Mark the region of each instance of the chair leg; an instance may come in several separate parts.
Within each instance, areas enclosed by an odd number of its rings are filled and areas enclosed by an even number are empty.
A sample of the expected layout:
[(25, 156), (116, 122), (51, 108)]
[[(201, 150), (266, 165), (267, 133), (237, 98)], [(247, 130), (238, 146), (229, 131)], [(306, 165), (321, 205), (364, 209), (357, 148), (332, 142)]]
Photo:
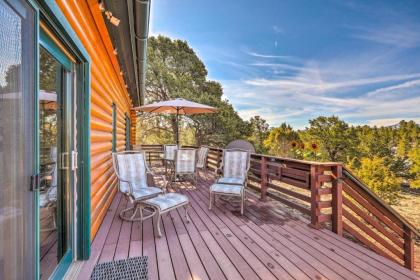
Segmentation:
[(243, 215), (244, 211), (245, 197), (245, 193), (243, 193), (241, 197), (241, 215)]
[(156, 214), (156, 228), (158, 236), (159, 237), (161, 237), (162, 236), (160, 228), (161, 214), (159, 210)]
[(209, 198), (209, 210), (213, 209), (212, 208), (212, 205), (213, 195), (210, 191)]
[(136, 204), (133, 209), (134, 209), (133, 212), (132, 216), (128, 219), (130, 220), (134, 220), (135, 217), (137, 213), (137, 211), (140, 210), (140, 214), (142, 217), (142, 209), (140, 208), (139, 210), (139, 205), (137, 204)]
[(143, 208), (139, 203), (140, 216), (140, 220), (143, 221), (144, 217), (143, 216)]
[(191, 222), (190, 221), (190, 218), (188, 214), (188, 209), (189, 205), (187, 204), (185, 207), (185, 215), (187, 223)]

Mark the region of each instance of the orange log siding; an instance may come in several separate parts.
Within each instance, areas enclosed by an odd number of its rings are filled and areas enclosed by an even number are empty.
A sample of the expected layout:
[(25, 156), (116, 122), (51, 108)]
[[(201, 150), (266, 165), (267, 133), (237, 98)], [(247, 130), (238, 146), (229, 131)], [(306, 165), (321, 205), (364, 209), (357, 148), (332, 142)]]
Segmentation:
[[(91, 61), (91, 239), (95, 235), (117, 190), (117, 181), (113, 171), (111, 155), (112, 149), (112, 104), (116, 103), (117, 113), (117, 151), (124, 150), (126, 141), (125, 128), (125, 114), (127, 113), (132, 117), (132, 102), (125, 87), (125, 82), (120, 74), (120, 69), (117, 58), (113, 52), (113, 46), (100, 11), (97, 0), (57, 0), (58, 5), (90, 55)], [(130, 131), (135, 134), (132, 126)], [(135, 118), (131, 121), (135, 125)]]
[(131, 134), (130, 132), (131, 140), (131, 145), (135, 145), (136, 143), (136, 128), (137, 122), (136, 111), (132, 110), (130, 113), (131, 125)]

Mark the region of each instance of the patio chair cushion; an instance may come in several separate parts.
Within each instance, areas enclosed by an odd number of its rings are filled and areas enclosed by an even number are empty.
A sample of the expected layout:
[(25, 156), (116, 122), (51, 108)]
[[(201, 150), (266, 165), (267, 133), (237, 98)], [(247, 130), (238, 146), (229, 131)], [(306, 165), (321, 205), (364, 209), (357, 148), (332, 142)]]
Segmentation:
[(166, 211), (167, 209), (183, 205), (189, 201), (187, 196), (177, 193), (167, 193), (149, 199), (143, 202), (146, 204), (157, 207), (162, 212)]
[(148, 187), (144, 188), (136, 188), (133, 193), (132, 196), (133, 196), (135, 200), (140, 200), (145, 198), (149, 196), (156, 195), (160, 193), (162, 193), (162, 189), (154, 187)]
[(175, 151), (179, 148), (178, 147), (177, 145), (164, 145), (164, 154), (163, 156), (165, 160), (174, 160), (175, 155)]
[(241, 195), (241, 192), (243, 188), (244, 187), (239, 185), (235, 185), (221, 184), (217, 183), (210, 186), (210, 192), (213, 192), (226, 194)]
[(224, 153), (224, 157), (223, 162), (224, 166), (223, 171), (223, 176), (229, 178), (245, 178), (247, 175), (247, 169), (249, 160), (249, 156), (248, 152), (242, 151), (234, 151), (226, 150)]
[(222, 177), (217, 180), (217, 183), (224, 184), (243, 185), (245, 181), (245, 179), (243, 178), (234, 178)]
[(209, 148), (205, 147), (200, 147), (200, 149), (198, 151), (198, 155), (197, 168), (204, 168), (206, 166), (207, 162), (207, 153), (208, 155)]
[(194, 173), (196, 170), (196, 151), (193, 149), (180, 149), (176, 151), (175, 156), (175, 172), (178, 173)]
[[(133, 191), (144, 188), (148, 188), (146, 172), (147, 170), (145, 159), (143, 153), (135, 153), (131, 154), (117, 154), (116, 157), (118, 164), (118, 168), (119, 176), (124, 180), (130, 182), (133, 188)], [(129, 184), (127, 182), (121, 181), (119, 185), (121, 192), (129, 192), (130, 190)]]

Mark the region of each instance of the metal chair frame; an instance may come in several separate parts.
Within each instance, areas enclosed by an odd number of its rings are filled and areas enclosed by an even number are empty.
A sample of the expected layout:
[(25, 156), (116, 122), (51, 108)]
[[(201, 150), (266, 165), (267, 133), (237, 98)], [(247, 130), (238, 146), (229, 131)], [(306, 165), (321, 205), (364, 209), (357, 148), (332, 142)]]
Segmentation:
[(173, 161), (175, 158), (175, 153), (173, 159), (170, 159), (166, 158), (167, 154), (167, 151), (168, 147), (172, 147), (176, 146), (175, 151), (179, 148), (179, 146), (175, 144), (166, 144), (165, 146), (164, 144), (163, 155), (163, 160), (165, 168), (165, 174), (167, 174), (168, 168), (168, 164), (171, 169), (173, 168)]
[[(198, 169), (202, 169), (203, 172), (206, 172), (207, 170), (207, 160), (210, 148), (201, 146), (198, 150), (197, 153), (197, 172), (198, 170)], [(199, 156), (200, 152), (201, 149), (205, 149), (205, 153), (202, 165), (202, 167), (198, 165), (200, 165), (200, 160)]]
[[(209, 205), (209, 210), (211, 210), (213, 204), (216, 204), (216, 195), (222, 196), (227, 197), (225, 196), (232, 197), (240, 197), (240, 210), (242, 215), (243, 215), (246, 198), (246, 192), (245, 188), (247, 184), (248, 178), (247, 180), (247, 175), (249, 171), (250, 165), (250, 152), (239, 149), (228, 149), (223, 150), (223, 155), (220, 167), (216, 169), (216, 173), (217, 179), (216, 183), (220, 184), (233, 185), (241, 186), (241, 190), (239, 195), (231, 193), (218, 192), (214, 191), (210, 191), (209, 200), (210, 198)], [(223, 172), (225, 165), (225, 155), (229, 152), (242, 152), (247, 153), (247, 161), (244, 180), (243, 184), (229, 183), (217, 182), (224, 177), (219, 175), (224, 173)]]
[[(119, 214), (120, 218), (124, 220), (131, 221), (142, 221), (152, 217), (156, 211), (151, 207), (142, 203), (148, 199), (154, 197), (162, 193), (166, 193), (166, 189), (167, 183), (165, 175), (157, 175), (152, 172), (147, 164), (147, 163), (144, 151), (136, 151), (125, 151), (116, 153), (112, 153), (113, 164), (119, 183), (124, 182), (129, 185), (129, 191), (123, 193), (132, 206), (122, 210)], [(121, 177), (119, 171), (118, 162), (116, 156), (120, 154), (139, 154), (139, 153), (143, 155), (144, 162), (146, 171), (145, 174), (148, 187), (150, 181), (148, 176), (152, 176), (154, 185), (156, 187), (154, 180), (155, 177), (161, 177), (164, 182), (164, 185), (161, 192), (141, 197), (136, 199), (133, 195), (134, 190), (133, 183)], [(133, 212), (130, 217), (126, 217), (126, 213), (131, 211)], [(143, 211), (145, 210), (150, 213), (144, 217)], [(136, 218), (138, 212), (140, 217)]]
[[(173, 171), (171, 173), (171, 183), (176, 182), (177, 177), (186, 175), (192, 177), (194, 182), (194, 186), (198, 185), (197, 184), (197, 150), (192, 148), (180, 148), (182, 149), (178, 149), (175, 151)], [(194, 157), (193, 161), (194, 165), (194, 170), (190, 172), (180, 172), (176, 171), (178, 170), (177, 158), (180, 152), (181, 151), (194, 151)]]

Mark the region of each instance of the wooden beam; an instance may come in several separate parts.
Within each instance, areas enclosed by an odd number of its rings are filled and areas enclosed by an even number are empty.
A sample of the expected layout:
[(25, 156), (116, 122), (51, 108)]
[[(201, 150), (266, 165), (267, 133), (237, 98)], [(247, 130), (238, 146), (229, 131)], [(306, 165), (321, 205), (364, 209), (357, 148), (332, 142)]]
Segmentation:
[(404, 226), (404, 266), (409, 269), (414, 271), (415, 267), (414, 262), (414, 234), (408, 227)]
[(267, 199), (267, 191), (268, 187), (267, 182), (268, 184), (267, 175), (267, 161), (266, 157), (262, 156), (261, 159), (260, 163), (261, 165), (261, 176), (260, 174), (261, 180), (261, 198), (260, 196), (261, 201), (266, 201)]
[(332, 231), (341, 236), (342, 236), (343, 232), (342, 215), (342, 184), (343, 186), (342, 177), (342, 168), (341, 164), (336, 166), (332, 167), (332, 171), (334, 179), (332, 181)]
[(318, 222), (318, 217), (320, 214), (320, 209), (317, 207), (320, 200), (320, 196), (318, 192), (318, 190), (320, 187), (320, 182), (318, 181), (319, 169), (317, 165), (311, 165), (310, 171), (311, 177), (311, 224), (310, 224), (313, 228), (320, 229), (321, 227), (319, 220)]

